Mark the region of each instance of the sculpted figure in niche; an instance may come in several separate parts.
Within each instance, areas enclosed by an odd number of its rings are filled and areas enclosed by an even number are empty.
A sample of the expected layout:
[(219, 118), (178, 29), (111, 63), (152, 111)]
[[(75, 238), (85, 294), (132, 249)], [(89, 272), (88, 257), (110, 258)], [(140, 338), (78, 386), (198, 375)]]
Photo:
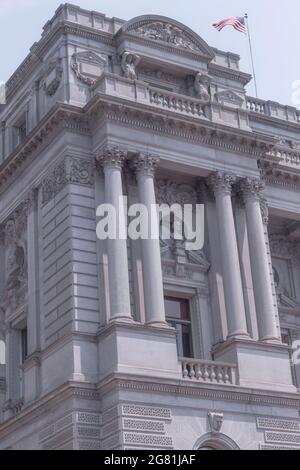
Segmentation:
[(198, 74), (197, 72), (194, 82), (194, 90), (197, 97), (198, 98), (204, 101), (209, 102), (210, 100), (210, 94), (209, 90), (210, 78), (206, 73), (199, 72)]
[(133, 54), (129, 52), (124, 52), (122, 57), (121, 66), (122, 69), (124, 73), (125, 77), (130, 79), (135, 80), (137, 79), (137, 75), (136, 68), (140, 60), (140, 56), (136, 55), (138, 54)]
[(22, 295), (23, 288), (26, 286), (26, 265), (24, 248), (22, 246), (14, 244), (12, 247), (8, 256), (6, 272), (6, 279), (5, 288), (4, 292), (3, 299), (1, 306), (4, 311), (6, 310), (8, 306), (15, 307), (17, 306)]

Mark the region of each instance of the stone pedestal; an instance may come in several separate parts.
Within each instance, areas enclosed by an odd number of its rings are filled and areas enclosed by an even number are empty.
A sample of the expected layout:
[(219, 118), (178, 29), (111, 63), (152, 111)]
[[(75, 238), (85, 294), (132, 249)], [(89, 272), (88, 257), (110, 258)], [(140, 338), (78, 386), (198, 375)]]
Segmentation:
[(101, 380), (113, 373), (124, 373), (144, 376), (149, 377), (175, 378), (179, 380), (182, 376), (178, 361), (175, 329), (164, 326), (160, 328), (159, 326), (142, 325), (138, 323), (127, 324), (123, 322), (116, 322), (107, 326), (99, 335), (99, 374)]
[(261, 341), (258, 342), (245, 339), (238, 339), (232, 338), (216, 348), (213, 354), (215, 361), (228, 362), (237, 364), (238, 377), (237, 378), (237, 384), (241, 386), (250, 388), (295, 393), (296, 389), (293, 383), (289, 358), (288, 346), (282, 344), (268, 343)]

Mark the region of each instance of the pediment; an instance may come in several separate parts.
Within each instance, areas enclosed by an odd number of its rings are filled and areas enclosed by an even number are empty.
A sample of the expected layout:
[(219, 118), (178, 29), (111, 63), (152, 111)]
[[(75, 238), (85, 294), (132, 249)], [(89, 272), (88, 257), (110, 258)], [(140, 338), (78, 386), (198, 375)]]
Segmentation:
[(118, 34), (126, 33), (158, 43), (170, 46), (174, 48), (196, 53), (206, 56), (211, 60), (213, 59), (215, 55), (213, 50), (204, 40), (188, 27), (172, 19), (158, 15), (145, 15), (134, 18), (123, 25)]
[(278, 296), (279, 303), (284, 307), (292, 309), (299, 309), (299, 305), (295, 300), (290, 298), (284, 294), (280, 293)]
[(215, 95), (216, 100), (221, 103), (227, 103), (235, 105), (241, 107), (244, 101), (243, 98), (231, 90), (222, 90), (224, 91), (217, 92)]

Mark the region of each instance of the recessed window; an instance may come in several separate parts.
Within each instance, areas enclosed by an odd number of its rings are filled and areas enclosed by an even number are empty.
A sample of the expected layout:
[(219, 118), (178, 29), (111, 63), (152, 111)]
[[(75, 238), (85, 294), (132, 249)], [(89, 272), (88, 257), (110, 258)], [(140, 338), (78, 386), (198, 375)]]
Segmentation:
[(18, 120), (13, 127), (13, 134), (14, 148), (15, 148), (19, 145), (25, 140), (27, 133), (26, 114), (23, 114)]
[(178, 355), (181, 357), (193, 357), (190, 314), (189, 301), (186, 299), (177, 298), (173, 297), (165, 297), (165, 304), (166, 318), (169, 325), (175, 328), (176, 332), (177, 344)]
[(22, 364), (24, 363), (28, 355), (28, 333), (27, 328), (25, 328), (21, 330), (21, 360)]

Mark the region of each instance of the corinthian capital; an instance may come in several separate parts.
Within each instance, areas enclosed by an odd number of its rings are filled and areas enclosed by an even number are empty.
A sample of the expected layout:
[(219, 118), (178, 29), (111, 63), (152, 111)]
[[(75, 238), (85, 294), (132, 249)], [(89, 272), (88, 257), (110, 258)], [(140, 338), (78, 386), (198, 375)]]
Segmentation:
[(208, 184), (211, 188), (215, 195), (222, 194), (229, 194), (231, 195), (232, 190), (232, 186), (235, 182), (237, 178), (233, 175), (225, 173), (220, 172), (216, 172), (208, 177)]
[(146, 174), (153, 177), (156, 169), (160, 160), (158, 156), (153, 155), (149, 154), (144, 154), (140, 153), (139, 155), (135, 157), (132, 161), (132, 166), (137, 176), (140, 174)]
[(117, 147), (107, 147), (96, 159), (99, 164), (105, 168), (106, 167), (110, 167), (117, 168), (121, 169), (127, 157), (127, 152)]
[(257, 178), (245, 178), (240, 181), (240, 182), (239, 186), (243, 196), (244, 200), (245, 201), (251, 199), (261, 200), (261, 193), (265, 186), (264, 182), (261, 180)]

